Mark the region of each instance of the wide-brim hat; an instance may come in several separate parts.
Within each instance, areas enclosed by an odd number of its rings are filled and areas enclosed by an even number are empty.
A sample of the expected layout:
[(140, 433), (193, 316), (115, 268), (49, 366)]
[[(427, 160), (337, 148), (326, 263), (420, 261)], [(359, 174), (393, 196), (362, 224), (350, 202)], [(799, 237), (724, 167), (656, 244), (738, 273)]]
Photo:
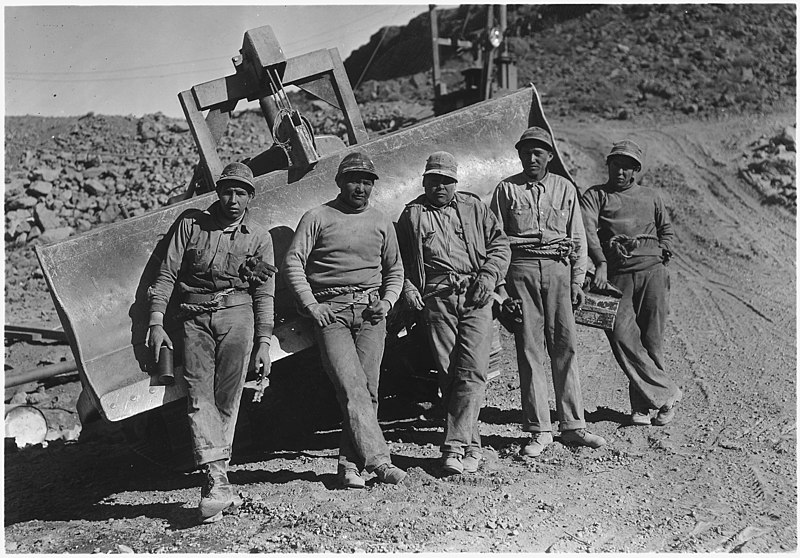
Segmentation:
[(432, 154), (428, 157), (423, 175), (436, 174), (451, 178), (456, 181), (458, 180), (457, 173), (457, 163), (455, 158), (451, 153), (444, 151), (440, 151)]
[(533, 126), (526, 129), (516, 143), (515, 148), (519, 149), (522, 143), (528, 141), (532, 141), (540, 143), (546, 146), (551, 152), (553, 149), (553, 142), (550, 133), (543, 128), (537, 126)]
[(376, 172), (375, 167), (371, 159), (364, 153), (356, 151), (351, 153), (344, 157), (340, 164), (336, 175), (336, 179), (347, 173), (354, 172), (362, 172), (371, 175), (376, 180), (379, 178)]

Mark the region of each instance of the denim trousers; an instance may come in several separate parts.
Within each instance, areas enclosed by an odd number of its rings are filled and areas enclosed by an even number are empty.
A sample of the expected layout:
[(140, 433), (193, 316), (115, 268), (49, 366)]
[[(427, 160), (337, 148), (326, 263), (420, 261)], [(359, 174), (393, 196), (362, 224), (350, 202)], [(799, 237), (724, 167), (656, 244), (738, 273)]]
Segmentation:
[(450, 293), (449, 295), (429, 297), (425, 302), (424, 314), (429, 342), (437, 366), (439, 383), (446, 416), (444, 440), (441, 446), (442, 453), (463, 456), (467, 453), (479, 453), (481, 446), (478, 419), (484, 400), (492, 338), (492, 316), (490, 303), (478, 308), (466, 305), (465, 293)]
[(370, 297), (369, 301), (352, 303), (359, 300), (360, 294), (355, 293), (338, 296), (328, 302), (336, 314), (336, 321), (325, 327), (314, 326), (315, 335), (320, 351), (323, 366), (334, 387), (343, 418), (343, 423), (338, 462), (341, 467), (362, 469), (371, 472), (379, 466), (390, 462), (390, 452), (377, 418), (380, 368), (384, 350), (386, 333), (386, 321), (382, 320), (374, 325), (362, 319), (362, 313), (368, 303), (378, 299), (377, 294)]
[(201, 465), (221, 459), (230, 459), (231, 451), (246, 372), (253, 346), (254, 326), (253, 310), (249, 303), (199, 315), (185, 321), (183, 325), (184, 351), (184, 377), (188, 385), (188, 400), (187, 407), (196, 465)]
[(531, 432), (552, 432), (548, 399), (549, 390), (544, 365), (544, 350), (548, 352), (551, 362), (551, 371), (555, 394), (556, 408), (560, 431), (585, 428), (584, 411), (576, 352), (576, 332), (571, 300), (571, 267), (558, 260), (529, 258), (512, 258), (507, 276), (507, 290), (511, 297), (521, 299), (523, 319), (515, 332), (515, 341), (520, 381), (523, 418), (523, 430)]
[(613, 330), (606, 333), (618, 364), (629, 379), (629, 393), (632, 412), (644, 412), (674, 403), (680, 396), (680, 389), (664, 370), (663, 340), (669, 308), (669, 274), (666, 267), (659, 263), (644, 270), (610, 276), (609, 280), (623, 292)]

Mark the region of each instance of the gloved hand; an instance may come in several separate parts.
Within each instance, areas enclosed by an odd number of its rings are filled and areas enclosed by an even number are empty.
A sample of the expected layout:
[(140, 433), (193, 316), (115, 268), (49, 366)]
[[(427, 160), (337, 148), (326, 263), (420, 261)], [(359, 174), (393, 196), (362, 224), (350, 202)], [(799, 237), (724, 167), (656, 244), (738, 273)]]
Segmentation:
[(263, 261), (261, 256), (248, 256), (243, 264), (239, 267), (239, 275), (242, 280), (247, 282), (253, 287), (258, 287), (264, 283), (278, 271), (276, 267)]
[(416, 310), (422, 310), (424, 307), (424, 302), (421, 295), (418, 290), (414, 287), (407, 287), (402, 291), (403, 299), (406, 305), (410, 308)]
[(362, 313), (362, 318), (374, 325), (378, 324), (381, 320), (385, 319), (391, 307), (389, 301), (381, 299), (381, 300), (376, 301), (366, 307)]
[(673, 256), (673, 253), (669, 250), (665, 248), (663, 249), (662, 250), (662, 261), (664, 265), (668, 265)]
[(328, 304), (318, 303), (308, 305), (307, 310), (319, 327), (324, 327), (333, 323), (336, 319), (332, 309)]
[(571, 286), (571, 300), (574, 311), (580, 308), (580, 306), (584, 303), (585, 295), (580, 285), (574, 282)]
[(476, 307), (484, 307), (490, 300), (495, 287), (495, 282), (492, 276), (485, 272), (479, 272), (476, 278), (472, 284), (467, 294), (467, 301)]

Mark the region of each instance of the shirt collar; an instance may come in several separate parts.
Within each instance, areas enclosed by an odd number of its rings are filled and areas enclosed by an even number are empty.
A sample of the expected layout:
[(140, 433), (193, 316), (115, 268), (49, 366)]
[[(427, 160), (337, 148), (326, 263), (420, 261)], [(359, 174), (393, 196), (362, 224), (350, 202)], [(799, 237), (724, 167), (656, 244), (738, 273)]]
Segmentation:
[(532, 179), (523, 173), (526, 179), (526, 187), (529, 189), (534, 186), (540, 184), (545, 185), (545, 181), (549, 178), (550, 174), (547, 170), (544, 175), (539, 181)]
[(228, 232), (236, 232), (240, 231), (246, 234), (250, 233), (252, 229), (248, 224), (252, 218), (251, 214), (246, 207), (243, 217), (238, 222), (225, 226), (218, 219), (220, 209), (219, 202), (215, 202), (207, 211), (218, 225), (221, 226), (223, 231)]
[(422, 205), (425, 210), (429, 211), (433, 211), (440, 210), (445, 208), (450, 207), (456, 208), (456, 199), (455, 194), (452, 199), (446, 204), (442, 206), (435, 206), (425, 197)]

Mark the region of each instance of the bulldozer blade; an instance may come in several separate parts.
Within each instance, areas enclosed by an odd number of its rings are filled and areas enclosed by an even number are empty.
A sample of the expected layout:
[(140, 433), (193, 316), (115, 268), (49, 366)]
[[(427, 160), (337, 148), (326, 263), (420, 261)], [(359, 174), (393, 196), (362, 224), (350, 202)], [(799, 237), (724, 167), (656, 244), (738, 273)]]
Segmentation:
[[(77, 364), (86, 395), (102, 416), (111, 421), (121, 420), (186, 396), (186, 385), (179, 366), (180, 348), (176, 346), (175, 384), (162, 386), (155, 375), (151, 376), (152, 356), (144, 343), (148, 324), (147, 289), (155, 277), (174, 223), (187, 210), (207, 208), (216, 198), (210, 192), (146, 214), (108, 225), (52, 245), (36, 247), (36, 253)], [(256, 195), (247, 208), (269, 229), (273, 239), (276, 266), (281, 264), (295, 227), (305, 211), (333, 199), (339, 193), (334, 178), (341, 159), (350, 152), (360, 150), (371, 157), (380, 176), (369, 202), (395, 220), (406, 203), (422, 192), (421, 176), (428, 154), (440, 150), (450, 151), (459, 162), (459, 189), (471, 192), (488, 201), (497, 182), (521, 169), (514, 145), (527, 126), (536, 125), (551, 129), (543, 115), (537, 91), (531, 86), (500, 98), (485, 101), (437, 118), (324, 156), (301, 178), (293, 182), (287, 170), (277, 171), (255, 178)], [(275, 295), (276, 321), (270, 356), (274, 362), (314, 345), (312, 331), (296, 314), (292, 297), (278, 276)], [(551, 169), (570, 178), (557, 151)], [(176, 345), (180, 341), (179, 324), (166, 327)]]

